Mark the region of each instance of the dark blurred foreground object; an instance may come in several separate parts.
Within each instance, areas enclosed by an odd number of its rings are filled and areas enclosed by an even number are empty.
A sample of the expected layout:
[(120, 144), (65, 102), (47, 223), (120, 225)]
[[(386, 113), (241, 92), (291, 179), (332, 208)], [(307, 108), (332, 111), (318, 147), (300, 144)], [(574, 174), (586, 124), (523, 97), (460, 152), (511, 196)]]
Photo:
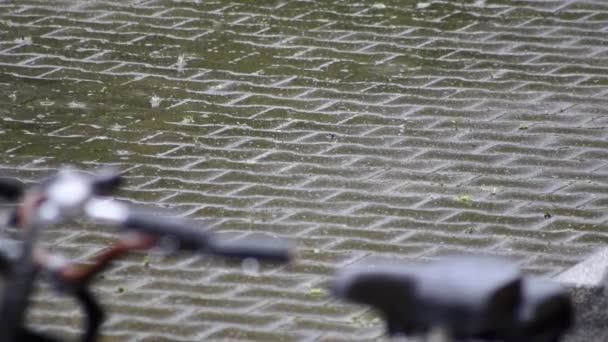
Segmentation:
[[(292, 245), (276, 239), (228, 241), (219, 239), (212, 233), (192, 223), (173, 218), (160, 217), (147, 212), (131, 210), (128, 205), (102, 197), (117, 189), (123, 179), (118, 172), (108, 171), (91, 174), (65, 170), (46, 180), (27, 188), (22, 183), (6, 179), (0, 179), (0, 196), (18, 203), (8, 223), (16, 226), (22, 234), (21, 244), (0, 242), (0, 273), (5, 279), (0, 299), (0, 342), (34, 341), (57, 341), (52, 337), (34, 332), (25, 325), (25, 319), (33, 286), (39, 273), (45, 273), (57, 289), (74, 297), (85, 313), (85, 325), (81, 340), (87, 342), (97, 340), (99, 329), (103, 321), (105, 313), (88, 287), (94, 276), (108, 267), (112, 261), (133, 250), (146, 250), (158, 247), (166, 247), (170, 253), (187, 252), (227, 258), (242, 259), (251, 258), (279, 262), (289, 262), (294, 256), (294, 249)], [(44, 248), (38, 241), (42, 230), (47, 227), (82, 215), (86, 217), (119, 226), (123, 235), (91, 264), (77, 264)]]
[(8, 200), (14, 201), (18, 199), (23, 194), (25, 187), (23, 183), (18, 180), (12, 178), (0, 177), (0, 198), (4, 198)]
[(424, 335), (437, 330), (456, 340), (518, 341), (544, 342), (559, 341), (573, 322), (573, 310), (568, 291), (556, 282), (522, 276), (517, 267), (507, 261), (491, 258), (454, 257), (445, 261), (402, 267), (355, 267), (345, 270), (339, 274), (333, 284), (332, 293), (337, 298), (369, 305), (378, 310), (386, 322), (387, 332), (390, 336), (401, 335), (411, 336)]

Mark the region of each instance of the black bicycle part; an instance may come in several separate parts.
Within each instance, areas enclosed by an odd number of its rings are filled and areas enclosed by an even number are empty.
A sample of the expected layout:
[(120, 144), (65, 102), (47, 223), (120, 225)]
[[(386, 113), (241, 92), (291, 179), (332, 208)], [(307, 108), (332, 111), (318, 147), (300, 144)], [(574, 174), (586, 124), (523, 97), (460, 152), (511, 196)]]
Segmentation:
[(29, 305), (30, 297), (37, 276), (40, 270), (33, 257), (33, 251), (39, 232), (39, 226), (34, 225), (28, 228), (25, 240), (23, 242), (20, 255), (17, 257), (16, 264), (19, 267), (12, 267), (1, 295), (0, 308), (0, 336), (7, 342), (17, 342), (21, 333), (20, 330), (24, 327), (26, 311)]
[(15, 201), (20, 198), (23, 194), (25, 190), (25, 185), (21, 181), (12, 178), (0, 177), (0, 196), (10, 201)]
[(124, 179), (121, 173), (115, 170), (111, 169), (107, 169), (99, 172), (91, 176), (91, 181), (94, 195), (106, 196), (111, 194), (119, 188), (123, 183)]
[(289, 262), (293, 257), (293, 247), (289, 244), (277, 244), (277, 240), (250, 240), (246, 241), (238, 240), (225, 241), (217, 239), (213, 234), (204, 230), (190, 222), (157, 216), (149, 213), (141, 212), (130, 212), (122, 224), (124, 230), (130, 230), (158, 237), (166, 240), (164, 244), (177, 250), (206, 253), (212, 255), (223, 257), (243, 259), (253, 258), (279, 262)]
[(339, 274), (334, 282), (332, 292), (335, 297), (373, 306), (385, 318), (388, 335), (412, 335), (427, 334), (433, 327), (440, 327), (457, 340), (480, 339), (484, 340), (518, 342), (522, 341), (549, 342), (559, 341), (572, 324), (573, 312), (571, 300), (567, 291), (557, 283), (538, 279), (524, 278), (513, 264), (492, 258), (473, 259), (469, 257), (457, 257), (450, 260), (411, 267), (366, 267), (352, 268)]

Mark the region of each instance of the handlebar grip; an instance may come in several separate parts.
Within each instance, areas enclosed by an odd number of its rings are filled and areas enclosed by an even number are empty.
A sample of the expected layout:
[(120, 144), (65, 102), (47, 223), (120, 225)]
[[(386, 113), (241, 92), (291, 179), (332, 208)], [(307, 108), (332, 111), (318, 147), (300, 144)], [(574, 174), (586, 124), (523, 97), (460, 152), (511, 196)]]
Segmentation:
[(213, 234), (189, 223), (173, 218), (166, 218), (143, 212), (129, 212), (122, 224), (125, 230), (129, 230), (160, 237), (162, 246), (165, 239), (169, 248), (179, 250), (199, 252), (211, 254), (216, 256), (241, 259), (254, 258), (279, 262), (287, 262), (293, 259), (294, 250), (291, 245), (268, 240), (226, 241), (216, 239)]
[(18, 199), (25, 191), (25, 186), (22, 182), (15, 179), (2, 177), (0, 180), (0, 197), (4, 197), (5, 199), (13, 201)]
[(122, 224), (125, 230), (135, 231), (151, 235), (156, 236), (162, 239), (166, 239), (171, 248), (188, 251), (196, 251), (209, 252), (211, 243), (211, 239), (210, 234), (202, 229), (191, 224), (174, 218), (166, 218), (143, 212), (130, 212)]
[(270, 261), (281, 262), (290, 262), (295, 257), (295, 250), (291, 244), (275, 240), (240, 240), (238, 241), (216, 241), (211, 247), (211, 253), (218, 256), (225, 257), (243, 259), (252, 258)]

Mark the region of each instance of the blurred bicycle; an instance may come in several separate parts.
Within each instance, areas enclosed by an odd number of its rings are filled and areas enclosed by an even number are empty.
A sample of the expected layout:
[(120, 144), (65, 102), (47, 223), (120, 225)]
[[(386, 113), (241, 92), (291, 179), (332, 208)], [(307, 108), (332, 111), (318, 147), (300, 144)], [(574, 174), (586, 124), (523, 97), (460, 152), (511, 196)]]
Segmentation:
[[(20, 229), (21, 244), (0, 244), (0, 271), (6, 280), (0, 299), (0, 335), (3, 341), (59, 341), (55, 338), (34, 331), (26, 326), (24, 321), (34, 283), (41, 272), (46, 274), (55, 288), (74, 297), (85, 313), (85, 325), (81, 341), (96, 341), (105, 313), (89, 289), (93, 277), (106, 269), (114, 260), (133, 250), (145, 250), (170, 246), (169, 252), (187, 252), (227, 258), (246, 259), (258, 259), (276, 262), (288, 262), (293, 259), (294, 249), (292, 245), (279, 240), (233, 241), (222, 240), (192, 223), (174, 218), (160, 217), (145, 211), (133, 210), (130, 206), (104, 197), (119, 187), (122, 177), (117, 172), (104, 172), (93, 174), (65, 170), (36, 185), (28, 187), (13, 179), (0, 179), (0, 197), (18, 203), (8, 223)], [(79, 216), (119, 226), (122, 234), (115, 244), (100, 255), (90, 264), (77, 264), (56, 253), (52, 253), (39, 242), (42, 230), (47, 226), (56, 225)]]

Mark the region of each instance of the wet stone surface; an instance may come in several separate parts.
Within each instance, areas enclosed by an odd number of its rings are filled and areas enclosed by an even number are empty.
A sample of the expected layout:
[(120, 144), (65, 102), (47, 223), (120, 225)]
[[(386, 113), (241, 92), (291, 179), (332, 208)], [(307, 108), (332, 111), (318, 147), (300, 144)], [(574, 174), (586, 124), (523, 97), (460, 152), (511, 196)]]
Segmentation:
[[(128, 185), (118, 198), (196, 220), (211, 230), (233, 236), (268, 235), (294, 240), (300, 248), (300, 259), (292, 267), (263, 266), (258, 276), (243, 273), (240, 266), (188, 256), (153, 256), (145, 266), (144, 255), (135, 254), (120, 262), (94, 286), (109, 312), (102, 341), (285, 340), (335, 341), (372, 339), (382, 335), (382, 325), (367, 309), (333, 302), (323, 290), (336, 269), (376, 257), (407, 261), (439, 258), (455, 253), (480, 253), (513, 257), (529, 272), (550, 276), (583, 259), (608, 241), (605, 206), (608, 202), (607, 88), (608, 82), (608, 8), (602, 1), (297, 1), (244, 1), (131, 1), (79, 2), (11, 1), (0, 4), (0, 173), (27, 181), (36, 180), (67, 164), (88, 170), (113, 165), (128, 172)], [(72, 258), (85, 259), (97, 253), (113, 239), (113, 227), (72, 224), (49, 233), (49, 243)], [(71, 301), (42, 290), (29, 317), (32, 325), (70, 337), (78, 331), (78, 309)]]

